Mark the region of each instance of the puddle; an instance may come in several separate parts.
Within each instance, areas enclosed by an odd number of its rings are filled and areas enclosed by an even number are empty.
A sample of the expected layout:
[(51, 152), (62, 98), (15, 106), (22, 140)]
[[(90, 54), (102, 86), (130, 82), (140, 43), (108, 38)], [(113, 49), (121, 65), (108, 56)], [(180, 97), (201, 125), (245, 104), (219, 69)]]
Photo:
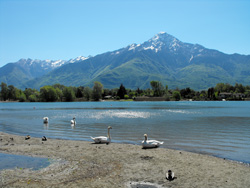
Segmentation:
[(155, 184), (147, 182), (131, 182), (127, 184), (128, 186), (128, 188), (163, 188), (163, 187), (157, 184)]
[(49, 159), (47, 158), (32, 157), (21, 155), (16, 155), (10, 154), (0, 153), (0, 170), (6, 169), (21, 168), (29, 168), (33, 170), (39, 170), (39, 169), (47, 167), (50, 163)]

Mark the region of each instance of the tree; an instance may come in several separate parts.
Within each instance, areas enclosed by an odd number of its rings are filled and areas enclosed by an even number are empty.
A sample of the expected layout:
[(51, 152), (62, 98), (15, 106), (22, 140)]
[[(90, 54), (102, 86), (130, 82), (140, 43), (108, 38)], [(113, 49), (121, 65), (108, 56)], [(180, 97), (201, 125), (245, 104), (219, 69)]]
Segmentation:
[(102, 95), (103, 85), (99, 82), (98, 81), (94, 82), (94, 84), (92, 93), (92, 97), (94, 101), (99, 101), (101, 99)]
[(8, 88), (8, 98), (14, 100), (16, 100), (16, 90), (15, 92), (16, 88), (12, 85), (9, 85)]
[(243, 85), (241, 84), (236, 83), (235, 86), (235, 92), (238, 93), (244, 93), (245, 91), (245, 89)]
[(40, 88), (40, 96), (42, 101), (49, 102), (54, 102), (58, 100), (58, 98), (57, 94), (56, 89), (51, 86), (42, 86), (44, 87)]
[(173, 98), (177, 101), (179, 101), (181, 97), (180, 92), (178, 91), (174, 91), (173, 94)]
[(19, 102), (25, 102), (26, 100), (26, 96), (20, 89), (20, 94), (18, 98)]
[(26, 99), (27, 99), (31, 102), (37, 102), (39, 99), (39, 93), (36, 89), (26, 88), (24, 91), (25, 96), (26, 94)]
[(127, 94), (125, 87), (124, 88), (123, 84), (121, 84), (120, 87), (117, 92), (117, 97), (118, 95), (120, 99), (124, 99), (124, 95)]
[(1, 83), (1, 96), (2, 100), (6, 101), (8, 98), (8, 88), (6, 83), (2, 82)]
[(69, 87), (65, 87), (63, 90), (63, 96), (64, 96), (66, 101), (69, 102), (74, 101), (75, 97), (75, 92), (74, 94), (73, 88)]
[(63, 97), (63, 93), (61, 89), (57, 87), (56, 89), (55, 87), (56, 93), (56, 94), (59, 100), (62, 101)]
[(165, 90), (166, 96), (168, 93), (168, 85), (166, 85)]
[(76, 94), (76, 98), (82, 98), (83, 97), (83, 93), (84, 87), (83, 86), (79, 86), (78, 88), (77, 86)]
[(214, 90), (219, 92), (223, 92), (223, 89), (225, 85), (224, 83), (218, 83), (218, 85), (217, 83), (214, 89)]
[(84, 97), (88, 102), (91, 98), (92, 92), (91, 88), (87, 87), (86, 86), (83, 90), (83, 95)]
[(153, 92), (153, 95), (157, 97), (160, 97), (164, 95), (165, 91), (163, 85), (162, 86), (161, 82), (157, 81), (151, 81), (150, 84), (152, 88)]
[(31, 94), (30, 96), (29, 94), (28, 100), (31, 102), (37, 102), (38, 100), (37, 96), (35, 94)]
[[(213, 99), (215, 99), (215, 90), (212, 86), (210, 89), (209, 87), (207, 94), (208, 92), (207, 96), (208, 94), (208, 98), (212, 100)], [(218, 92), (218, 91), (217, 90), (217, 92)]]

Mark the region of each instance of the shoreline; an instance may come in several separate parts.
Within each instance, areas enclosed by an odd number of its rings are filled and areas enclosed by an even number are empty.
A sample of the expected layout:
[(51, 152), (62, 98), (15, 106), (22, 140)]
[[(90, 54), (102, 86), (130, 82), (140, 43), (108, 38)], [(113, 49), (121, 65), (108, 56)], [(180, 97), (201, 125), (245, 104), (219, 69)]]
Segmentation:
[[(207, 155), (163, 148), (149, 149), (143, 149), (139, 145), (112, 143), (108, 145), (104, 144), (93, 144), (92, 142), (71, 140), (51, 139), (44, 141), (40, 138), (32, 137), (26, 141), (24, 136), (14, 135), (0, 132), (0, 152), (3, 153), (49, 158), (55, 161), (45, 168), (35, 171), (28, 169), (7, 169), (0, 171), (0, 187), (75, 187), (129, 187), (135, 182), (145, 182), (160, 187), (227, 187), (231, 188), (240, 187), (250, 187), (250, 167), (244, 163), (219, 158)], [(170, 182), (165, 179), (165, 174), (170, 168), (178, 178)]]
[[(221, 159), (230, 161), (248, 166), (250, 167), (250, 160), (249, 162), (236, 160), (230, 158), (222, 157), (216, 155), (211, 153), (209, 153), (198, 151), (193, 151), (186, 149), (175, 148), (171, 148), (165, 147), (164, 145), (160, 147), (161, 149), (172, 150), (183, 152), (187, 152), (197, 154), (205, 155)], [(141, 146), (140, 142), (134, 142), (136, 143), (119, 141), (117, 142), (112, 142), (113, 144), (130, 145)], [(65, 138), (61, 139), (57, 138), (51, 138), (49, 139), (57, 140), (74, 141), (86, 142), (93, 143), (90, 141), (91, 139), (86, 140), (74, 139), (69, 139)], [(0, 133), (4, 133), (4, 134), (20, 136), (21, 135), (9, 133), (3, 132), (0, 131)], [(37, 137), (32, 137), (35, 138), (39, 138)], [(0, 152), (1, 154), (1, 149)]]

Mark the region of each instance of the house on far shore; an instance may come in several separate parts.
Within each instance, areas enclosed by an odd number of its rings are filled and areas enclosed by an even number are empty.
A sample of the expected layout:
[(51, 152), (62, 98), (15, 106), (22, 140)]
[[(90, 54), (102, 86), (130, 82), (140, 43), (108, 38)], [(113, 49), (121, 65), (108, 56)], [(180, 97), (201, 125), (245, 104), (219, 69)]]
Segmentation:
[(223, 99), (241, 99), (245, 98), (245, 94), (239, 93), (233, 93), (221, 92), (219, 95), (220, 98)]
[(110, 95), (106, 95), (108, 96), (104, 96), (104, 99), (108, 100), (106, 99), (112, 99), (112, 96)]

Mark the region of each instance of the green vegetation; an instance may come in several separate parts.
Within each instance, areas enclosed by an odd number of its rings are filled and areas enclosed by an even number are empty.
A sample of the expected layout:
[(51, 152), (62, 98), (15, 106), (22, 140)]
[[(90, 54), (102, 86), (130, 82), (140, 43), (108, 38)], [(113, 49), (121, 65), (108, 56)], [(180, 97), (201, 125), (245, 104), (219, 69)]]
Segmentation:
[(92, 94), (92, 99), (95, 101), (99, 101), (102, 97), (103, 85), (99, 82), (96, 81), (94, 84)]
[(168, 84), (164, 87), (160, 81), (150, 81), (151, 88), (146, 89), (142, 90), (138, 88), (136, 90), (126, 89), (122, 83), (119, 88), (109, 89), (105, 89), (100, 82), (96, 81), (94, 84), (93, 88), (86, 87), (82, 86), (76, 87), (69, 87), (59, 84), (49, 85), (41, 87), (39, 91), (35, 89), (27, 88), (25, 90), (21, 90), (16, 88), (12, 85), (8, 85), (3, 82), (1, 83), (0, 98), (1, 101), (8, 101), (31, 102), (55, 102), (88, 101), (113, 100), (125, 100), (132, 101), (130, 100), (143, 101), (152, 100), (156, 101), (158, 100), (165, 101), (174, 100), (172, 101), (187, 100), (246, 100), (250, 99), (250, 86), (244, 86), (241, 84), (236, 83), (235, 86), (229, 84), (219, 83), (214, 87), (209, 88), (206, 90), (196, 91), (188, 87), (181, 90), (177, 88), (172, 90), (168, 89)]

